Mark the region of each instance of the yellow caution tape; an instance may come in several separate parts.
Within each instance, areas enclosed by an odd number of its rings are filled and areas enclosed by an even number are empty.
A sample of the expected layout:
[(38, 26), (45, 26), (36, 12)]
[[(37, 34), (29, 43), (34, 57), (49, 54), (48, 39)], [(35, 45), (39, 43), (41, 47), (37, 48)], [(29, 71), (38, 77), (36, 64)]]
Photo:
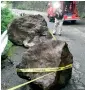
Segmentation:
[[(6, 90), (15, 90), (21, 87), (33, 82), (39, 79), (41, 79), (48, 75), (53, 73), (57, 71), (61, 71), (67, 69), (72, 68), (72, 64), (68, 64), (70, 65), (67, 65), (63, 67), (49, 68), (35, 68), (21, 69), (17, 69), (17, 72), (39, 72), (37, 73), (42, 72), (52, 72), (47, 74), (46, 74), (42, 76), (29, 81), (19, 85), (12, 88)], [(49, 31), (52, 36), (55, 41), (56, 39), (56, 38), (53, 34), (51, 30), (49, 30)]]
[(14, 90), (26, 85), (39, 79), (44, 78), (44, 77), (57, 71), (61, 71), (67, 69), (72, 68), (72, 64), (68, 64), (70, 65), (67, 65), (64, 67), (50, 68), (33, 68), (29, 69), (31, 68), (27, 69), (17, 69), (18, 72), (52, 72), (50, 73), (49, 73), (37, 78), (27, 82), (19, 85), (12, 88), (6, 90)]
[(52, 36), (55, 41), (56, 39), (56, 38), (53, 34), (51, 30), (49, 30), (49, 31)]
[(72, 67), (72, 64), (70, 64), (63, 67), (59, 67), (51, 68), (34, 68), (22, 69), (17, 69), (17, 72), (54, 72), (64, 70)]
[(53, 72), (46, 74), (42, 76), (32, 80), (19, 85), (12, 88), (6, 90), (15, 90), (21, 87), (33, 82), (46, 76), (53, 73)]

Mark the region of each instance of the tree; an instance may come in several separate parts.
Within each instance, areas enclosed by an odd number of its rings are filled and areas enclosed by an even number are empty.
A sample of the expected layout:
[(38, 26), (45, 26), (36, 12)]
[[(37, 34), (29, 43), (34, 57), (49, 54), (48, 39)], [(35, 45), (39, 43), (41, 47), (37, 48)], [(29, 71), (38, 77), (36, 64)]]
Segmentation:
[(10, 10), (6, 7), (7, 8), (1, 8), (1, 33), (3, 33), (7, 28), (8, 24), (12, 21), (14, 16), (13, 15)]

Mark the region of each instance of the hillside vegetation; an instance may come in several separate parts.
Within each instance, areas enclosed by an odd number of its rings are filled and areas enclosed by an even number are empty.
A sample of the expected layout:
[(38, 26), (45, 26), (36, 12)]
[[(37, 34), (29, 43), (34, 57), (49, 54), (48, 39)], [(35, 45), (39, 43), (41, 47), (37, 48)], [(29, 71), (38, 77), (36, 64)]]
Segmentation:
[[(43, 11), (47, 11), (47, 7), (48, 1), (13, 1), (12, 4), (13, 8), (17, 9), (30, 10)], [(78, 1), (77, 4), (78, 11), (80, 16), (83, 18), (85, 17), (85, 1)]]

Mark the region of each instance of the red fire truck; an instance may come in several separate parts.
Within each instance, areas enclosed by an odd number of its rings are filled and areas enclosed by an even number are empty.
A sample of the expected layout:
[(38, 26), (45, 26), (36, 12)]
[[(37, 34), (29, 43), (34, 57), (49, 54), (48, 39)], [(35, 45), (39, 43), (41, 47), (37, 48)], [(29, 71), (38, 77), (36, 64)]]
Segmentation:
[(49, 20), (50, 21), (54, 20), (54, 17), (56, 17), (56, 14), (54, 13), (56, 9), (56, 7), (60, 7), (62, 10), (64, 21), (71, 21), (73, 23), (77, 20), (79, 20), (80, 19), (78, 13), (77, 6), (75, 5), (77, 5), (76, 1), (59, 1), (60, 5), (57, 3), (56, 5), (56, 1), (52, 1), (48, 3), (48, 7), (47, 12)]

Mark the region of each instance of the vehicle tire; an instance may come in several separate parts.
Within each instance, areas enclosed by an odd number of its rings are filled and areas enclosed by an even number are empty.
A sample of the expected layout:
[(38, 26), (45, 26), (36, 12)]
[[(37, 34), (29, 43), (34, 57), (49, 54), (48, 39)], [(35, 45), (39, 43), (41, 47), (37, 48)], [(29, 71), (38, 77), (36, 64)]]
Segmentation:
[(74, 24), (76, 23), (76, 20), (72, 20), (71, 23)]

